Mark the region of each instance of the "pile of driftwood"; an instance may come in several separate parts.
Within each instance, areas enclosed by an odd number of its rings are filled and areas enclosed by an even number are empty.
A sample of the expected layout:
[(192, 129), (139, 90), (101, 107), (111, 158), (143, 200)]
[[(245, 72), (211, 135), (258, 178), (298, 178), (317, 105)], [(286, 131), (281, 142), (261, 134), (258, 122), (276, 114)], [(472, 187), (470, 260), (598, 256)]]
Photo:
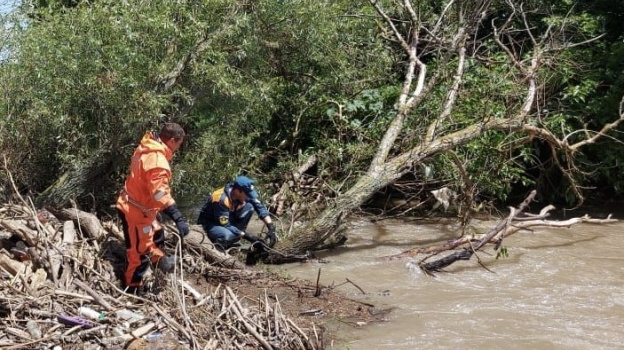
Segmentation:
[[(158, 271), (152, 271), (153, 292), (141, 297), (126, 293), (120, 288), (124, 266), (125, 248), (118, 228), (114, 223), (100, 222), (94, 215), (74, 209), (68, 209), (51, 212), (34, 210), (33, 206), (9, 204), (0, 207), (0, 348), (5, 349), (258, 349), (323, 349), (317, 329), (301, 329), (282, 313), (279, 301), (270, 300), (266, 295), (253, 300), (240, 297), (227, 285), (211, 286), (202, 292), (185, 280), (183, 274), (234, 267), (238, 273), (254, 274), (234, 258), (216, 251), (195, 226), (185, 240), (184, 251), (186, 255), (173, 274), (164, 276)], [(182, 248), (179, 243), (175, 248), (182, 254)], [(198, 259), (196, 254), (203, 255), (205, 259)]]

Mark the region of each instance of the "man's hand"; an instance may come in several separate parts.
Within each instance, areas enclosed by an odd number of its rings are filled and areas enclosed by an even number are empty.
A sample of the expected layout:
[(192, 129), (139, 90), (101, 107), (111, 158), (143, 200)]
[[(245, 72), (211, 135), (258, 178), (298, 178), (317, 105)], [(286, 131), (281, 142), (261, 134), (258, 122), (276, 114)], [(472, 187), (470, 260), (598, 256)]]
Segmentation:
[(265, 243), (263, 239), (261, 239), (261, 238), (249, 233), (243, 233), (245, 234), (241, 237), (244, 239), (248, 241), (253, 244), (257, 242)]
[(268, 244), (269, 247), (273, 247), (277, 242), (277, 239), (275, 231), (275, 225), (272, 223), (271, 223), (267, 225), (268, 231), (265, 238), (269, 243)]
[(175, 222), (175, 223), (181, 237), (185, 237), (189, 233), (190, 229), (188, 225), (184, 220), (185, 219), (181, 219)]
[(172, 218), (175, 223), (181, 237), (186, 236), (189, 232), (189, 226), (185, 221), (183, 217), (176, 204), (174, 203), (168, 207), (163, 210), (163, 212)]
[(261, 252), (264, 251), (264, 247), (266, 244), (264, 240), (252, 234), (246, 233), (242, 237), (251, 243), (251, 251)]

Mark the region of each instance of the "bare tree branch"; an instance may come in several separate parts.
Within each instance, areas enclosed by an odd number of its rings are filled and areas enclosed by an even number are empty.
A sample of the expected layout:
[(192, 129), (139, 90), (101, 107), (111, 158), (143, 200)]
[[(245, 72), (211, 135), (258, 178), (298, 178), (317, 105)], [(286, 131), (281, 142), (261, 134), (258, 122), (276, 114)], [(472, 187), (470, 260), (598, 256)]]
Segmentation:
[(435, 137), (435, 133), (440, 124), (447, 118), (450, 116), (452, 109), (457, 97), (458, 90), (462, 80), (464, 69), (465, 63), (466, 49), (462, 45), (459, 49), (458, 67), (457, 68), (453, 84), (447, 95), (442, 112), (436, 120), (429, 127), (426, 135), (425, 142), (428, 143)]
[[(570, 146), (570, 149), (575, 152), (580, 148), (588, 144), (594, 143), (600, 138), (604, 136), (609, 132), (613, 130), (619, 126), (624, 120), (624, 114), (622, 110), (622, 106), (624, 103), (624, 96), (620, 103), (620, 114), (619, 119), (611, 123), (604, 125), (602, 129), (596, 133), (593, 137), (578, 142)], [(564, 140), (567, 144), (567, 140), (570, 135), (568, 135)]]

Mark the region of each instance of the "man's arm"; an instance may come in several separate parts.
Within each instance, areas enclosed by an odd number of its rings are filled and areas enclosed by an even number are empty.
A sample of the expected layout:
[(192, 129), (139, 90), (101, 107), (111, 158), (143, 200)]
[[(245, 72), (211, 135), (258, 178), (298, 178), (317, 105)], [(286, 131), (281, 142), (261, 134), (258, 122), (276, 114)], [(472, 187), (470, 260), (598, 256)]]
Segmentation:
[(277, 242), (276, 230), (275, 226), (272, 221), (272, 219), (268, 210), (258, 199), (254, 199), (250, 201), (254, 209), (258, 215), (265, 224), (268, 230), (265, 239), (268, 243), (269, 247), (273, 247)]

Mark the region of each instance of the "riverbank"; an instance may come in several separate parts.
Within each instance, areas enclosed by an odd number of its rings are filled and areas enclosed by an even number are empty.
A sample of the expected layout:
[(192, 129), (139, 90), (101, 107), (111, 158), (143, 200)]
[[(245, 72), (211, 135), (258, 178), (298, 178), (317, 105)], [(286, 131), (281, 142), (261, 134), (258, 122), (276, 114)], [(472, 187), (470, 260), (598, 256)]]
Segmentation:
[[(332, 332), (332, 323), (360, 327), (382, 320), (384, 315), (369, 304), (344, 297), (336, 288), (272, 273), (261, 266), (232, 269), (208, 262), (188, 243), (180, 264), (173, 274), (164, 275), (158, 271), (149, 272), (144, 281), (150, 285), (147, 294), (139, 296), (124, 293), (121, 284), (124, 269), (125, 247), (114, 222), (102, 222), (88, 213), (81, 212), (75, 219), (60, 219), (48, 212), (35, 211), (26, 206), (6, 204), (0, 210), (0, 347), (4, 349), (217, 349), (241, 348), (246, 349), (318, 349), (333, 348), (340, 340), (340, 335)], [(177, 247), (169, 246), (170, 254)], [(135, 315), (128, 320), (127, 314)]]

